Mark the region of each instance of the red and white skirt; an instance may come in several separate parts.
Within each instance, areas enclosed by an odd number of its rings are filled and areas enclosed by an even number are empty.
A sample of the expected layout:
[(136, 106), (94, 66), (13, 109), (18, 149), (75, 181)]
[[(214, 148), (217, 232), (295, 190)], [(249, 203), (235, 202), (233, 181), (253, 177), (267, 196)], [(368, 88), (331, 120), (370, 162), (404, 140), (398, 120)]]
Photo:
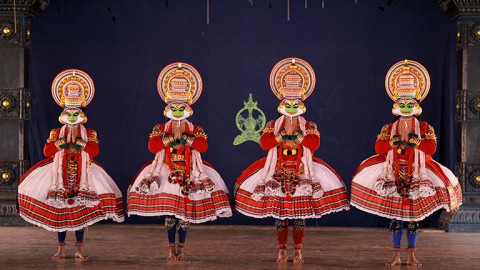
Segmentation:
[(203, 171), (213, 183), (212, 191), (202, 190), (191, 191), (188, 195), (184, 195), (179, 184), (175, 183), (170, 183), (168, 180), (170, 173), (169, 167), (162, 163), (158, 176), (159, 180), (158, 188), (153, 192), (144, 193), (139, 192), (137, 188), (146, 177), (147, 174), (152, 171), (152, 161), (149, 161), (139, 173), (128, 190), (127, 209), (128, 215), (151, 216), (174, 216), (182, 220), (188, 221), (192, 223), (202, 223), (215, 220), (219, 217), (223, 218), (232, 216), (228, 189), (218, 172), (211, 167), (203, 164)]
[(52, 158), (48, 158), (38, 163), (28, 171), (24, 175), (18, 188), (18, 202), (21, 217), (28, 222), (50, 231), (60, 232), (65, 231), (76, 231), (103, 220), (112, 219), (117, 222), (124, 222), (124, 214), (122, 194), (112, 178), (107, 174), (105, 170), (98, 165), (92, 162), (90, 168), (93, 185), (99, 200), (99, 205), (91, 206), (80, 205), (76, 203), (72, 205), (65, 204), (63, 207), (57, 207), (46, 204), (47, 196), (52, 181), (53, 173), (53, 165)]
[(320, 186), (323, 191), (323, 195), (319, 196), (306, 195), (305, 192), (297, 188), (293, 195), (285, 195), (281, 189), (277, 189), (275, 195), (264, 193), (264, 195), (256, 198), (255, 192), (259, 184), (265, 180), (260, 177), (263, 174), (266, 158), (263, 158), (255, 162), (242, 173), (237, 180), (234, 188), (235, 208), (244, 215), (256, 218), (264, 218), (271, 217), (279, 219), (298, 219), (319, 218), (327, 214), (344, 210), (349, 210), (349, 205), (345, 186), (343, 182), (336, 172), (327, 164), (321, 159), (313, 157), (313, 173), (315, 180), (312, 184), (312, 188), (316, 184)]
[(375, 191), (375, 185), (383, 171), (383, 164), (385, 160), (385, 156), (376, 155), (369, 158), (362, 163), (357, 170), (352, 182), (351, 205), (363, 211), (387, 218), (405, 221), (419, 221), (424, 219), (437, 210), (444, 209), (450, 212), (456, 211), (462, 203), (462, 193), (460, 185), (454, 174), (447, 168), (433, 160), (426, 161), (426, 172), (427, 176), (432, 182), (435, 191), (433, 195), (426, 197), (420, 197), (413, 199), (407, 198), (403, 198), (396, 192), (388, 196), (382, 196)]

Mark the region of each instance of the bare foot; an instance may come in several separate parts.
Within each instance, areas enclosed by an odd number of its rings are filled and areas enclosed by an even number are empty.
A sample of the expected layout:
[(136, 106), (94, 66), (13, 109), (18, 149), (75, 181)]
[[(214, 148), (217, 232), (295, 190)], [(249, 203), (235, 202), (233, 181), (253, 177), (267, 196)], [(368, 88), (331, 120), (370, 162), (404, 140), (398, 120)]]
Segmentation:
[(417, 260), (415, 256), (415, 252), (413, 251), (408, 251), (407, 265), (412, 266), (420, 266), (423, 264), (421, 263)]
[(176, 250), (174, 246), (170, 247), (169, 248), (169, 253), (167, 259), (167, 260), (172, 261), (177, 260), (177, 254)]
[(293, 262), (296, 263), (304, 263), (304, 260), (301, 253), (301, 249), (295, 249), (294, 254)]
[(277, 257), (277, 262), (286, 263), (288, 261), (288, 257), (286, 251), (286, 249), (279, 249), (278, 258)]
[(177, 254), (176, 259), (180, 261), (185, 261), (186, 259), (186, 258), (184, 254), (184, 249), (183, 247), (179, 247), (178, 249), (177, 247)]
[(88, 257), (88, 256), (84, 254), (83, 250), (83, 246), (76, 246), (76, 249), (75, 258), (83, 259), (87, 259)]
[(401, 264), (400, 253), (400, 251), (394, 251), (393, 254), (392, 259), (388, 262), (385, 263), (386, 266), (390, 266), (399, 265)]
[(61, 247), (60, 245), (56, 254), (52, 255), (52, 259), (61, 259), (65, 258), (65, 246), (61, 245)]

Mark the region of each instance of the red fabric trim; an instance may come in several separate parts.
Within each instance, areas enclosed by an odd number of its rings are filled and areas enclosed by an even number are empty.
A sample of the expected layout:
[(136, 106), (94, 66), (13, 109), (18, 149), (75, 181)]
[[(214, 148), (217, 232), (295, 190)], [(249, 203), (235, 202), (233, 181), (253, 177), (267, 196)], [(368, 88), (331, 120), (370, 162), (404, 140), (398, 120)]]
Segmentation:
[[(190, 220), (200, 220), (215, 216), (216, 216), (216, 210), (218, 210), (230, 207), (228, 196), (224, 191), (219, 190), (211, 193), (211, 197), (201, 200), (192, 201), (186, 197), (176, 195), (167, 193), (161, 193), (153, 195), (145, 195), (134, 192), (130, 192), (128, 198), (128, 208), (127, 212), (135, 211), (149, 215), (155, 214), (162, 215), (160, 212), (165, 212), (167, 211), (185, 217)], [(137, 213), (135, 214), (142, 215)]]
[(115, 215), (120, 218), (124, 216), (123, 203), (122, 198), (115, 198), (115, 194), (100, 194), (99, 197), (100, 202), (99, 205), (92, 207), (79, 206), (71, 208), (56, 208), (22, 194), (18, 194), (18, 202), (22, 214), (27, 216), (31, 219), (55, 229), (72, 228), (80, 226), (94, 220), (111, 215)]
[(239, 188), (235, 196), (236, 208), (248, 213), (253, 216), (257, 216), (262, 219), (265, 215), (272, 216), (279, 216), (283, 218), (290, 218), (315, 215), (316, 216), (320, 216), (332, 211), (337, 211), (342, 209), (349, 205), (345, 188), (340, 188), (326, 192), (320, 199), (314, 199), (310, 196), (304, 196), (284, 198), (280, 197), (274, 197), (262, 198), (259, 202), (251, 198), (252, 193)]
[(418, 219), (429, 213), (437, 207), (442, 206), (450, 206), (448, 193), (445, 188), (436, 187), (436, 195), (425, 198), (419, 198), (415, 200), (408, 200), (409, 204), (405, 204), (403, 198), (393, 197), (383, 197), (379, 195), (374, 191), (366, 188), (352, 181), (352, 188), (351, 201), (354, 203), (382, 216), (386, 215), (392, 218), (398, 218), (402, 220), (411, 219)]

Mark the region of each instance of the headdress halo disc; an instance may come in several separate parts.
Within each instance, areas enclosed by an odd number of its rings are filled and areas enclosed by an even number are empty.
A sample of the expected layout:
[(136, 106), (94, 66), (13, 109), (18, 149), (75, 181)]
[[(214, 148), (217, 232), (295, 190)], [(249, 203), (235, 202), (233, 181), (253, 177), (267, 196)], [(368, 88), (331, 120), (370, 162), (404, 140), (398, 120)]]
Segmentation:
[(288, 97), (294, 98), (297, 97), (303, 101), (310, 96), (314, 89), (316, 81), (315, 72), (308, 62), (300, 58), (293, 57), (289, 57), (278, 62), (273, 68), (270, 75), (270, 86), (274, 94), (281, 100)]
[(157, 82), (157, 89), (161, 98), (167, 103), (175, 101), (184, 102), (190, 105), (196, 102), (202, 93), (203, 85), (202, 79), (198, 71), (192, 66), (186, 63), (178, 62), (170, 64), (163, 68), (158, 77)]
[(388, 71), (385, 78), (385, 88), (388, 95), (395, 103), (398, 98), (398, 93), (396, 93), (397, 79), (402, 72), (406, 70), (412, 75), (417, 85), (418, 91), (417, 99), (420, 103), (428, 94), (430, 89), (430, 77), (428, 72), (424, 66), (417, 62), (412, 60), (403, 60), (394, 64)]
[[(89, 75), (85, 72), (81, 70), (77, 69), (68, 69), (59, 73), (54, 79), (52, 83), (51, 91), (53, 98), (58, 105), (62, 107), (86, 107), (90, 103), (94, 96), (95, 92), (95, 87), (93, 81)], [(70, 100), (73, 101), (73, 105), (69, 106), (69, 100), (66, 100), (67, 86), (71, 85), (74, 84), (78, 87), (78, 92), (74, 94)]]

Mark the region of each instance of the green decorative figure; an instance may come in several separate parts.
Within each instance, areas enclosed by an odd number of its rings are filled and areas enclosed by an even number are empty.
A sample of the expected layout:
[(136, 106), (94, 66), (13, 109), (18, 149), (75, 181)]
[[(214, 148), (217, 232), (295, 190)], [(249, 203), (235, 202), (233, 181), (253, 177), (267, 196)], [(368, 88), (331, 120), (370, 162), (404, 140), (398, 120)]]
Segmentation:
[[(250, 92), (248, 102), (244, 102), (244, 107), (237, 113), (236, 118), (236, 122), (237, 128), (243, 133), (235, 137), (233, 144), (237, 145), (241, 144), (246, 141), (254, 141), (258, 143), (260, 138), (260, 133), (264, 128), (266, 123), (266, 119), (265, 115), (262, 110), (257, 107), (257, 102), (253, 101), (252, 95)], [(259, 115), (255, 119), (252, 115), (255, 110)], [(246, 118), (241, 114), (247, 111), (248, 115)]]

